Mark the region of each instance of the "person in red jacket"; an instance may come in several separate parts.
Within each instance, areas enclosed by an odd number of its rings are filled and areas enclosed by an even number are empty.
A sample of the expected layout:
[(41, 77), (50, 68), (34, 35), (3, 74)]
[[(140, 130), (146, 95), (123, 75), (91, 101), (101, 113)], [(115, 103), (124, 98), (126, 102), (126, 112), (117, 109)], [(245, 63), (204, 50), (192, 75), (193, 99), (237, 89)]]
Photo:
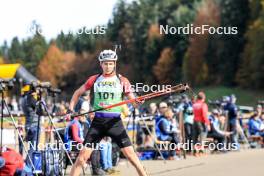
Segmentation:
[[(204, 92), (199, 92), (197, 98), (197, 99), (193, 104), (194, 121), (193, 128), (193, 141), (194, 145), (198, 143), (198, 141), (201, 145), (205, 138), (206, 138), (208, 130), (209, 132), (210, 130), (210, 124), (207, 114), (208, 116), (208, 107), (206, 103), (205, 102), (206, 97)], [(194, 152), (196, 156), (196, 149)]]

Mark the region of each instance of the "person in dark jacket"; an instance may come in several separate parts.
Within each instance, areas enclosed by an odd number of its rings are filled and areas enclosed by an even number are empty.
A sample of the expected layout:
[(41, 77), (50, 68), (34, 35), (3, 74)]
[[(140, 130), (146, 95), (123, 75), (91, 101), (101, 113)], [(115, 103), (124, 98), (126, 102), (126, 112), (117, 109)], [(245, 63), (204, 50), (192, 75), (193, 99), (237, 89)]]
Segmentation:
[(227, 104), (224, 106), (224, 110), (227, 112), (228, 122), (228, 130), (232, 133), (230, 137), (231, 143), (231, 144), (235, 144), (239, 149), (238, 138), (237, 132), (238, 114), (238, 108), (236, 104), (236, 97), (233, 95), (231, 95), (228, 100)]
[(38, 143), (39, 137), (38, 135), (40, 134), (39, 132), (38, 125), (39, 115), (41, 114), (37, 114), (40, 112), (37, 103), (37, 91), (33, 89), (28, 86), (28, 87), (27, 91), (25, 91), (22, 98), (22, 102), (21, 106), (25, 116), (25, 132), (26, 134), (25, 139), (29, 144), (28, 156), (26, 158), (26, 165), (30, 168), (32, 169), (31, 163), (29, 159), (29, 157), (30, 157), (32, 161), (32, 155), (33, 151), (37, 150)]
[(32, 143), (37, 142), (37, 131), (38, 121), (37, 106), (37, 102), (36, 95), (37, 97), (37, 92), (33, 91), (29, 91), (23, 95), (22, 104), (22, 109), (24, 113), (26, 119), (25, 122), (26, 140)]

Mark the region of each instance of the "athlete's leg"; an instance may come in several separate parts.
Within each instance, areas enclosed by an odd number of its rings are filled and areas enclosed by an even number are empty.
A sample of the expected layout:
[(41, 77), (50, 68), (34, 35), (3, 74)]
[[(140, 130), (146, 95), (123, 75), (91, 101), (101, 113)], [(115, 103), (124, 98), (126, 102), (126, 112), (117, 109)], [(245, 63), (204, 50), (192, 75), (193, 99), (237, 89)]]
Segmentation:
[(70, 176), (79, 176), (82, 170), (82, 168), (86, 166), (86, 162), (90, 157), (93, 150), (91, 149), (93, 148), (84, 147), (80, 152), (77, 158), (77, 159), (72, 167), (70, 174)]
[(110, 122), (108, 123), (109, 127), (107, 131), (107, 135), (111, 137), (113, 140), (113, 141), (117, 143), (117, 144), (121, 149), (121, 150), (126, 157), (136, 169), (139, 175), (142, 176), (147, 176), (146, 172), (140, 162), (133, 148), (129, 138), (123, 125), (121, 119), (113, 119), (112, 122)]
[(96, 118), (92, 121), (92, 122), (91, 126), (88, 131), (83, 144), (83, 148), (80, 152), (77, 159), (74, 164), (71, 170), (70, 175), (73, 176), (79, 176), (82, 170), (82, 166), (83, 168), (86, 164), (86, 162), (90, 157), (94, 147), (95, 149), (104, 135), (103, 133), (104, 129), (102, 125)]
[(147, 176), (147, 174), (139, 159), (134, 150), (132, 146), (128, 146), (128, 147), (121, 148), (122, 153), (123, 153), (130, 162), (136, 169), (139, 175), (140, 176)]

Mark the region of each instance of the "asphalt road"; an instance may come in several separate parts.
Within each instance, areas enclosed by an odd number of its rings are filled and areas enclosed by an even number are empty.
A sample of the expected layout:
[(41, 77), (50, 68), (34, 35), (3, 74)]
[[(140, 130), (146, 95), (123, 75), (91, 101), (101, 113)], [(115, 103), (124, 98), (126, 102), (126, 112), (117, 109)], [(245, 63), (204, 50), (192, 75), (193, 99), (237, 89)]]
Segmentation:
[[(157, 176), (264, 176), (264, 149), (249, 149), (238, 152), (233, 152), (225, 154), (217, 154), (209, 155), (201, 157), (188, 157), (186, 160), (168, 161), (165, 163), (162, 161), (144, 161), (142, 162), (147, 169), (150, 175)], [(136, 176), (137, 174), (134, 168), (128, 162), (124, 161), (119, 164), (117, 169), (121, 171), (120, 175), (125, 176)]]
[[(142, 161), (142, 163), (146, 168), (150, 176), (264, 176), (264, 149), (249, 149), (238, 152), (232, 152), (224, 154), (213, 154), (205, 156), (200, 157), (196, 157), (188, 156), (186, 160), (182, 159), (183, 160), (168, 161), (167, 160), (165, 164), (163, 160), (156, 160)], [(125, 160), (121, 160), (119, 164), (116, 169), (120, 171), (120, 174), (115, 174), (112, 176), (137, 176), (136, 171), (130, 163)], [(90, 175), (90, 169), (87, 169), (85, 175)], [(66, 176), (68, 175), (70, 168), (68, 167)]]

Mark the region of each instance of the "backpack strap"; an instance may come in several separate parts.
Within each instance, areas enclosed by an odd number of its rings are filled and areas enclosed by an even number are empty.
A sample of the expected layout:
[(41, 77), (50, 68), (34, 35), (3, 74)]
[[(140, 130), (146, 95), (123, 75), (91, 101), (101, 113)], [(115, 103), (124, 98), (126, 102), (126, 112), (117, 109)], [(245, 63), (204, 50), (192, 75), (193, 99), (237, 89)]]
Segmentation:
[(119, 78), (120, 83), (122, 86), (123, 91), (122, 92), (122, 99), (124, 99), (125, 93), (125, 88), (122, 82), (122, 78), (121, 80), (122, 76), (121, 74), (117, 74), (118, 80)]
[(91, 85), (90, 94), (90, 103), (92, 106), (90, 107), (93, 107), (94, 103), (94, 84), (97, 80), (102, 74), (103, 73), (101, 73), (97, 75), (95, 81), (94, 80), (92, 87)]

